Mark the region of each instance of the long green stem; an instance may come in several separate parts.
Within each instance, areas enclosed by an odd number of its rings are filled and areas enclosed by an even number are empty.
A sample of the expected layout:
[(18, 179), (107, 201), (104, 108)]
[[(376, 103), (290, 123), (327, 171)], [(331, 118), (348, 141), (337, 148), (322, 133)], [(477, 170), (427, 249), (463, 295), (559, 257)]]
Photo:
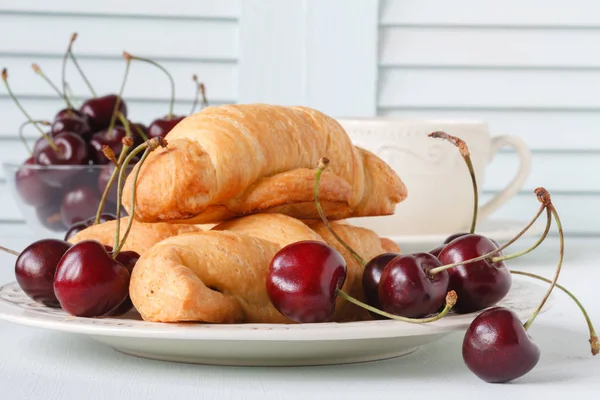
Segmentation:
[(20, 254), (20, 253), (11, 249), (1, 246), (0, 245), (0, 250), (4, 251), (5, 252), (9, 253), (18, 257)]
[(196, 90), (193, 103), (191, 108), (190, 115), (194, 113), (197, 106), (198, 101), (200, 94), (200, 86), (197, 79), (197, 75), (194, 74), (192, 78), (193, 81), (196, 87)]
[[(576, 296), (563, 286), (557, 283), (556, 282), (555, 287), (561, 290), (573, 300), (576, 304), (582, 313), (586, 321), (589, 330), (590, 336), (589, 341), (591, 345), (591, 350), (593, 355), (597, 355), (600, 350), (600, 343), (592, 322), (586, 310)], [(514, 270), (509, 270), (512, 274), (525, 276), (540, 280), (550, 284), (553, 282), (551, 280), (541, 276), (532, 273)]]
[[(98, 224), (105, 204), (107, 200), (110, 190), (115, 180), (119, 173), (122, 164), (132, 144), (133, 144), (131, 140), (123, 140), (123, 146), (120, 154), (116, 164), (112, 173), (108, 181), (105, 189), (102, 195), (96, 214), (94, 224)], [(116, 211), (119, 214), (120, 210)], [(118, 220), (119, 215), (116, 216)]]
[(168, 115), (167, 118), (168, 120), (172, 119), (175, 97), (175, 84), (173, 79), (171, 75), (168, 70), (158, 63), (150, 59), (145, 58), (137, 56), (129, 55), (130, 58), (135, 60), (147, 62), (163, 71), (167, 76), (170, 82), (171, 90), (171, 96)]
[(481, 256), (475, 258), (441, 266), (434, 268), (429, 271), (429, 274), (434, 275), (442, 271), (455, 267), (459, 265), (463, 265), (487, 259), (492, 256), (500, 252), (506, 248), (519, 239), (522, 235), (528, 231), (531, 226), (535, 223), (542, 213), (546, 207), (544, 204), (539, 209), (534, 218), (514, 237), (503, 245), (496, 249), (492, 251)]
[(472, 161), (470, 157), (470, 153), (466, 144), (463, 140), (459, 138), (440, 131), (437, 131), (430, 134), (429, 137), (436, 138), (440, 138), (448, 141), (457, 147), (468, 169), (471, 178), (473, 189), (473, 198), (474, 196), (472, 219), (470, 230), (471, 235), (475, 232), (478, 213), (478, 186)]
[(34, 123), (32, 118), (23, 107), (12, 91), (9, 85), (8, 80), (8, 75), (7, 70), (5, 67), (2, 71), (1, 76), (9, 95), (14, 102), (27, 119), (29, 121), (34, 125), (42, 136), (47, 140), (49, 145), (55, 152), (59, 152), (59, 149), (49, 135), (46, 134), (38, 125)]
[(130, 69), (131, 59), (130, 55), (126, 51), (122, 54), (126, 61), (124, 76), (121, 85), (115, 104), (112, 114), (108, 129), (107, 131), (110, 133), (114, 127), (117, 117), (121, 117), (119, 110), (120, 105), (122, 97), (125, 87)]
[(77, 33), (73, 33), (71, 37), (66, 51), (64, 54), (62, 62), (61, 78), (62, 84), (62, 95), (65, 102), (68, 106), (68, 109), (71, 109), (70, 103), (67, 97), (66, 84), (66, 71), (67, 61), (71, 52), (73, 44), (77, 37)]
[(31, 155), (33, 155), (33, 153), (27, 142), (27, 141), (24, 136), (24, 128), (29, 125), (34, 124), (40, 124), (45, 126), (49, 126), (52, 124), (48, 121), (44, 120), (35, 120), (31, 121), (26, 121), (21, 124), (19, 128), (19, 136), (24, 145), (30, 154)]
[(558, 265), (557, 266), (554, 278), (551, 284), (543, 298), (538, 307), (524, 325), (526, 331), (531, 325), (545, 304), (551, 293), (559, 277), (562, 267), (564, 256), (564, 235), (562, 225), (560, 219), (556, 210), (553, 204), (547, 205), (551, 210), (555, 220), (558, 229), (560, 244)]
[(439, 313), (434, 316), (420, 319), (403, 317), (383, 311), (362, 302), (347, 294), (340, 289), (337, 289), (337, 295), (354, 304), (374, 313), (394, 320), (413, 323), (418, 323), (418, 324), (434, 322), (446, 316), (451, 310), (456, 303), (458, 297), (455, 291), (448, 292), (444, 309)]
[[(41, 69), (38, 64), (33, 63), (35, 64), (32, 64), (32, 68), (36, 74), (37, 74), (42, 77), (45, 81), (58, 95), (60, 97), (64, 99), (63, 93), (60, 90), (45, 74)], [(66, 104), (68, 109), (73, 108), (73, 107), (68, 98), (66, 98)]]
[(94, 89), (87, 77), (80, 66), (71, 48), (70, 55), (71, 61), (72, 61), (86, 85), (92, 94), (93, 97), (96, 98), (97, 94)]
[(314, 197), (317, 211), (321, 220), (325, 226), (332, 235), (363, 267), (367, 264), (366, 263), (363, 258), (354, 251), (334, 230), (325, 216), (320, 203), (319, 196), (319, 187), (321, 176), (323, 172), (327, 167), (329, 163), (328, 159), (324, 157), (319, 162), (316, 174), (314, 192)]

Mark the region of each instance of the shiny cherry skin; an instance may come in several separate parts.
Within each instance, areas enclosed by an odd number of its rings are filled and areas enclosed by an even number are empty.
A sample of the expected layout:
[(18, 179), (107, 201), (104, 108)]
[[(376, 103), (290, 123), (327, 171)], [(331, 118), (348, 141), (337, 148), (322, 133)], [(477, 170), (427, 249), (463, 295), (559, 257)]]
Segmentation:
[(39, 178), (36, 168), (29, 167), (36, 164), (32, 156), (24, 162), (23, 166), (19, 168), (15, 174), (15, 184), (17, 192), (21, 200), (27, 204), (34, 207), (38, 207), (48, 203), (54, 197), (56, 189), (51, 187)]
[(55, 273), (58, 263), (66, 251), (71, 247), (70, 243), (61, 240), (53, 239), (42, 239), (31, 244), (24, 249), (17, 258), (15, 265), (15, 273), (17, 282), (23, 291), (32, 299), (46, 306), (56, 308), (60, 307), (59, 303), (55, 295), (53, 287), (53, 282)]
[[(116, 258), (121, 264), (123, 264), (130, 274), (131, 275), (136, 264), (140, 257), (140, 255), (133, 251), (120, 251)], [(133, 303), (128, 295), (121, 305), (114, 310), (107, 314), (107, 316), (120, 316), (130, 311), (133, 307)], [(104, 245), (108, 252), (112, 252), (112, 247)]]
[(514, 380), (526, 374), (536, 366), (540, 358), (540, 349), (531, 339), (516, 314), (512, 311), (502, 307), (495, 307), (484, 311), (475, 318), (470, 325), (464, 337), (462, 348), (463, 359), (468, 368), (481, 379), (490, 383), (502, 383)]
[[(81, 113), (87, 116), (87, 117), (91, 130), (95, 132), (107, 128), (110, 124), (115, 106), (119, 97), (113, 94), (107, 95), (90, 99), (84, 102), (80, 108)], [(126, 118), (127, 114), (127, 105), (121, 97), (119, 104), (119, 110)]]
[(87, 139), (91, 133), (91, 130), (86, 120), (82, 118), (76, 117), (66, 118), (66, 117), (53, 122), (51, 129), (52, 134), (55, 135), (65, 132), (73, 133), (78, 135), (85, 139)]
[(54, 291), (63, 310), (72, 315), (82, 317), (99, 317), (107, 314), (119, 307), (127, 298), (130, 278), (130, 274), (124, 265), (112, 258), (104, 246), (99, 242), (91, 240), (74, 244), (64, 255), (58, 264), (54, 280)]
[(110, 162), (104, 154), (102, 150), (103, 146), (109, 146), (114, 152), (117, 158), (123, 148), (122, 140), (126, 135), (125, 129), (121, 126), (115, 126), (110, 132), (103, 130), (93, 134), (89, 142), (93, 152), (93, 158), (96, 163), (101, 164), (107, 164)]
[[(54, 136), (53, 140), (58, 148), (57, 152), (47, 143), (37, 154), (35, 159), (36, 163), (42, 166), (57, 166), (80, 165), (87, 164), (89, 160), (89, 155), (87, 146), (85, 142), (81, 137), (71, 133), (62, 133)], [(58, 169), (39, 170), (38, 174), (42, 180), (52, 186), (59, 187), (64, 186), (68, 180), (79, 172), (75, 169), (62, 168)]]
[(173, 115), (170, 119), (167, 117), (160, 118), (153, 121), (149, 126), (147, 135), (149, 139), (156, 137), (160, 137), (164, 138), (175, 126), (185, 118), (185, 116), (177, 116)]
[(268, 296), (276, 309), (285, 316), (296, 322), (305, 323), (325, 322), (331, 318), (335, 308), (337, 290), (343, 286), (347, 275), (347, 268), (344, 258), (336, 250), (324, 243), (316, 241), (299, 241), (286, 246), (279, 250), (272, 259), (268, 270), (266, 286)]
[[(91, 226), (95, 224), (95, 216), (86, 220), (75, 223), (71, 225), (65, 235), (64, 241), (67, 241), (78, 233)], [(116, 216), (114, 214), (106, 213), (102, 213), (100, 216), (99, 223), (102, 223), (116, 219)]]
[(378, 295), (381, 309), (389, 313), (410, 318), (419, 318), (437, 312), (444, 305), (446, 295), (448, 291), (448, 273), (444, 271), (432, 276), (428, 272), (432, 269), (442, 265), (437, 258), (428, 253), (416, 253), (412, 254), (404, 254), (394, 258), (383, 270), (380, 280)]
[(459, 237), (467, 235), (469, 233), (456, 233), (449, 236), (444, 240), (443, 244), (429, 251), (429, 253), (435, 256), (436, 257), (438, 257), (440, 252), (442, 251), (446, 244), (450, 243), (450, 242)]
[(54, 120), (54, 121), (58, 121), (62, 119), (69, 118), (76, 118), (84, 120), (87, 124), (87, 116), (83, 113), (80, 111), (76, 109), (70, 109), (66, 108), (61, 110), (55, 115)]
[[(453, 310), (459, 313), (467, 313), (481, 310), (494, 305), (507, 295), (512, 283), (512, 277), (504, 262), (492, 262), (488, 260), (483, 260), (453, 267), (448, 270), (450, 279), (448, 290), (455, 290), (459, 298)], [(442, 264), (452, 264), (482, 256), (498, 248), (494, 242), (485, 236), (474, 234), (470, 234), (458, 238), (447, 244), (438, 257)]]
[(60, 197), (51, 199), (47, 204), (36, 208), (36, 215), (40, 223), (46, 228), (53, 231), (60, 232), (65, 230), (66, 226), (63, 224), (60, 212)]
[(100, 199), (100, 195), (94, 186), (88, 185), (82, 185), (73, 188), (65, 192), (62, 200), (60, 210), (62, 221), (65, 226), (70, 226), (77, 222), (84, 221), (93, 217), (96, 213)]
[[(362, 283), (364, 294), (365, 302), (370, 305), (376, 308), (380, 308), (378, 291), (381, 275), (388, 263), (401, 254), (395, 253), (382, 253), (369, 261), (365, 266), (362, 277)], [(377, 314), (372, 314), (376, 319), (381, 317)]]

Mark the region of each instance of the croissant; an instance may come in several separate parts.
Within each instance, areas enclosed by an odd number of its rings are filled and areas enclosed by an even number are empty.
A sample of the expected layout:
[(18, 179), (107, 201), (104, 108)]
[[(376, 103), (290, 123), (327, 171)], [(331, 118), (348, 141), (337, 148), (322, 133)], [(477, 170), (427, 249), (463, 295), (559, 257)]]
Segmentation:
[[(141, 255), (151, 248), (155, 244), (166, 238), (184, 233), (200, 231), (202, 229), (198, 226), (186, 224), (175, 224), (161, 223), (151, 224), (139, 222), (134, 220), (132, 224), (132, 228), (122, 249), (124, 251), (134, 251)], [(112, 246), (114, 243), (114, 237), (116, 230), (116, 221), (113, 220), (91, 226), (77, 233), (67, 241), (74, 244), (86, 240), (96, 240), (103, 244)], [(120, 223), (120, 234), (122, 239), (130, 217), (122, 217)]]
[[(316, 110), (304, 107), (288, 107), (260, 104), (209, 107), (184, 119), (167, 136), (168, 148), (155, 150), (141, 167), (137, 187), (134, 218), (146, 222), (168, 221), (194, 224), (224, 221), (239, 216), (257, 213), (282, 213), (301, 219), (318, 218), (313, 199), (315, 169), (320, 158), (326, 156), (331, 160), (330, 168), (323, 174), (320, 187), (320, 195), (323, 208), (330, 219), (393, 214), (396, 204), (405, 199), (407, 191), (403, 182), (387, 164), (370, 152), (353, 146), (344, 129), (332, 118)], [(131, 210), (131, 193), (134, 173), (130, 175), (126, 183), (123, 197), (126, 209)]]
[[(271, 303), (266, 290), (266, 279), (271, 258), (284, 246), (302, 240), (316, 240), (328, 243), (341, 251), (348, 265), (348, 274), (342, 289), (362, 300), (362, 266), (338, 246), (334, 238), (315, 222), (313, 230), (301, 221), (281, 214), (256, 214), (226, 222), (216, 226), (210, 231), (184, 234), (168, 238), (154, 246), (140, 258), (131, 276), (130, 296), (135, 307), (145, 320), (159, 322), (176, 322), (191, 321), (217, 323), (293, 323), (289, 319), (278, 312)], [(372, 231), (347, 225), (333, 224), (335, 231), (367, 259), (386, 251), (382, 247), (380, 238)], [(366, 311), (338, 297), (332, 320), (338, 322), (371, 319)]]

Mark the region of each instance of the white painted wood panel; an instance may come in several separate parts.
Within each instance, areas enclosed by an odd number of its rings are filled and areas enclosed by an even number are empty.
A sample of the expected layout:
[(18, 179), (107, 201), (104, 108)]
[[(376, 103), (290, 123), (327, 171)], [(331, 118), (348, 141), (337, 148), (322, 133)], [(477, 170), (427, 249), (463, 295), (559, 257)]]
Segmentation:
[(166, 2), (151, 2), (144, 0), (130, 0), (126, 1), (116, 0), (106, 0), (95, 2), (72, 0), (55, 0), (51, 2), (44, 2), (37, 0), (3, 0), (0, 4), (0, 13), (8, 11), (17, 12), (51, 13), (86, 14), (96, 15), (101, 14), (117, 17), (125, 15), (164, 17), (211, 18), (236, 18), (239, 14), (239, 0), (177, 0)]
[(184, 19), (159, 21), (141, 18), (116, 19), (90, 15), (76, 18), (63, 15), (50, 16), (41, 14), (0, 14), (0, 53), (17, 53), (62, 54), (66, 49), (71, 33), (76, 32), (80, 34), (74, 47), (75, 53), (99, 55), (120, 56), (123, 50), (147, 57), (171, 57), (221, 59), (235, 59), (237, 55), (238, 38), (236, 21), (199, 21)]
[(600, 29), (586, 30), (543, 29), (481, 29), (470, 27), (389, 27), (381, 30), (380, 41), (380, 65), (385, 66), (397, 65), (402, 66), (420, 65), (429, 67), (434, 66), (456, 66), (483, 67), (487, 66), (528, 67), (600, 68), (600, 53), (596, 51), (600, 46)]
[(419, 108), (407, 107), (405, 108), (379, 108), (379, 115), (391, 117), (426, 119), (430, 118), (441, 119), (460, 120), (469, 119), (487, 122), (491, 133), (495, 135), (507, 134), (517, 135), (527, 143), (530, 148), (537, 150), (561, 150), (572, 151), (576, 150), (595, 151), (600, 150), (600, 109), (587, 111), (570, 111), (507, 109), (489, 108), (485, 109), (444, 107), (440, 108)]
[(404, 24), (409, 25), (463, 25), (482, 26), (491, 25), (514, 26), (542, 26), (593, 27), (600, 26), (600, 3), (596, 0), (505, 0), (501, 2), (492, 2), (477, 0), (381, 0), (381, 24), (386, 25)]

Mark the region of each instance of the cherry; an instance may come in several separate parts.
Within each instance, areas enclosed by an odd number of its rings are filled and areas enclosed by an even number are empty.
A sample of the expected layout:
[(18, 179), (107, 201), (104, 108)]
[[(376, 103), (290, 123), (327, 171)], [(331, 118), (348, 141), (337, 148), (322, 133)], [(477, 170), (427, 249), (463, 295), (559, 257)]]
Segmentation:
[(111, 312), (121, 305), (127, 299), (130, 276), (128, 270), (124, 265), (112, 258), (104, 246), (99, 242), (91, 240), (79, 242), (68, 249), (58, 264), (54, 280), (54, 291), (62, 308), (71, 315), (82, 317), (99, 317)]
[(87, 116), (92, 131), (98, 131), (109, 127), (115, 107), (118, 101), (118, 106), (117, 110), (125, 116), (127, 116), (127, 106), (122, 98), (114, 94), (111, 94), (100, 97), (95, 97), (84, 102), (80, 109), (83, 114)]
[(515, 313), (503, 307), (494, 307), (483, 312), (475, 318), (469, 327), (464, 338), (462, 349), (463, 359), (468, 368), (477, 376), (483, 380), (492, 383), (503, 383), (523, 376), (535, 367), (540, 358), (540, 349), (531, 339)]
[[(448, 288), (457, 292), (459, 298), (455, 308), (456, 312), (465, 313), (477, 311), (494, 305), (507, 294), (511, 286), (512, 281), (510, 273), (503, 261), (494, 262), (490, 259), (484, 259), (479, 261), (458, 265), (449, 269), (449, 284)], [(445, 246), (438, 258), (444, 264), (453, 264), (480, 257), (499, 248), (487, 237), (476, 234), (469, 234), (458, 238)]]
[(60, 307), (59, 303), (55, 295), (53, 287), (53, 280), (58, 263), (66, 251), (71, 247), (70, 243), (61, 240), (51, 239), (44, 239), (35, 242), (26, 247), (20, 254), (17, 259), (15, 265), (15, 272), (17, 281), (22, 290), (31, 298), (40, 303), (50, 307)]
[(34, 207), (38, 207), (48, 203), (51, 199), (55, 197), (55, 193), (56, 189), (52, 188), (40, 179), (36, 169), (30, 166), (35, 165), (33, 157), (29, 157), (24, 163), (15, 173), (15, 183), (17, 192), (22, 200), (29, 205)]
[(78, 135), (85, 139), (90, 135), (91, 131), (89, 125), (84, 118), (77, 117), (74, 116), (69, 118), (65, 117), (55, 121), (52, 125), (51, 130), (52, 134), (55, 135), (65, 132), (73, 133)]
[(126, 130), (121, 126), (115, 126), (110, 131), (104, 130), (93, 134), (89, 144), (93, 150), (93, 157), (96, 162), (100, 164), (107, 164), (110, 162), (103, 152), (103, 147), (106, 146), (110, 147), (116, 155), (120, 154), (122, 147), (122, 140), (126, 135)]
[[(68, 240), (72, 237), (78, 233), (91, 226), (95, 224), (95, 215), (94, 217), (72, 224), (69, 228), (65, 235), (64, 240)], [(99, 223), (107, 222), (116, 219), (116, 215), (109, 213), (100, 213)]]
[(94, 216), (100, 199), (100, 196), (95, 186), (85, 185), (81, 185), (66, 191), (62, 199), (60, 210), (62, 221), (65, 226), (70, 226), (78, 222), (86, 220)]
[[(123, 264), (130, 274), (131, 275), (132, 271), (140, 257), (140, 255), (133, 251), (122, 251), (117, 255), (116, 260)], [(107, 316), (120, 316), (128, 312), (133, 308), (133, 304), (130, 297), (128, 295), (121, 305), (114, 310), (107, 314)], [(105, 246), (109, 252), (113, 249), (109, 246)]]
[[(388, 264), (388, 263), (401, 254), (395, 253), (383, 253), (370, 260), (365, 266), (362, 277), (362, 284), (366, 303), (380, 309), (379, 296), (378, 292), (381, 275), (384, 269)], [(379, 317), (377, 314), (374, 314), (375, 319)]]
[[(50, 143), (40, 149), (36, 156), (36, 163), (42, 166), (53, 166), (82, 165), (87, 163), (89, 159), (89, 154), (86, 144), (82, 138), (72, 133), (62, 133), (57, 135), (52, 139), (58, 150), (53, 149)], [(50, 185), (59, 187), (63, 185), (67, 179), (78, 173), (77, 169), (61, 168), (59, 169), (51, 168), (38, 171), (40, 178)]]
[(88, 124), (87, 115), (76, 109), (70, 108), (66, 108), (61, 110), (56, 114), (54, 118), (54, 122), (61, 121), (59, 120), (66, 119), (78, 119), (83, 121)]
[(36, 208), (36, 215), (41, 224), (48, 229), (53, 231), (60, 232), (67, 228), (63, 224), (60, 212), (60, 200), (55, 198), (50, 200), (47, 204)]
[(334, 313), (337, 292), (343, 285), (346, 278), (347, 268), (344, 258), (336, 250), (324, 243), (316, 241), (299, 241), (286, 246), (276, 253), (270, 264), (266, 285), (267, 293), (272, 303), (282, 314), (295, 321), (306, 323), (327, 321)]
[(432, 276), (428, 273), (432, 269), (442, 265), (437, 258), (428, 253), (416, 253), (397, 256), (384, 268), (380, 280), (378, 292), (381, 309), (389, 313), (411, 318), (422, 317), (437, 312), (442, 308), (448, 288), (449, 277), (445, 270)]
[(170, 118), (168, 116), (154, 120), (151, 124), (148, 129), (148, 138), (159, 137), (164, 137), (180, 122), (186, 117), (184, 116), (173, 116)]

